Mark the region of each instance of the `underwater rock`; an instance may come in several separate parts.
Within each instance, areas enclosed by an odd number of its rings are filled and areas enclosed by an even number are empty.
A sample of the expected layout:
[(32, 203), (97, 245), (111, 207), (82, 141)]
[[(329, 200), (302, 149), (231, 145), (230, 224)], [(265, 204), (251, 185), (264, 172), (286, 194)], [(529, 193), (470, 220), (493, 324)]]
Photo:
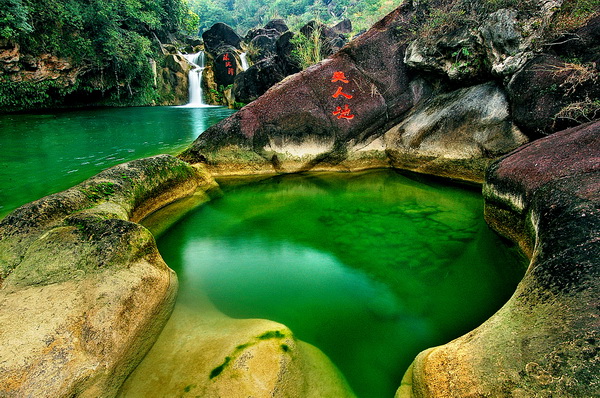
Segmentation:
[(88, 397), (113, 396), (124, 380), (150, 348), (170, 315), (175, 297), (178, 279), (161, 258), (151, 233), (136, 222), (158, 208), (195, 192), (198, 188), (209, 189), (214, 186), (214, 181), (204, 173), (167, 154), (114, 166), (70, 189), (22, 206), (5, 217), (0, 223), (0, 355), (0, 395), (4, 397), (56, 397), (77, 396)]
[(130, 398), (156, 396), (174, 397), (189, 392), (191, 396), (212, 397), (271, 397), (275, 396), (290, 397), (328, 397), (351, 398), (355, 396), (338, 370), (322, 352), (309, 344), (296, 340), (291, 331), (284, 326), (273, 321), (256, 319), (232, 319), (219, 312), (206, 299), (206, 303), (195, 302), (194, 306), (202, 306), (202, 312), (183, 306), (177, 306), (157, 342), (142, 362), (126, 381), (117, 397)]
[(518, 243), (531, 259), (526, 275), (507, 304), (477, 329), (445, 345), (427, 350), (418, 355), (397, 393), (397, 397), (532, 396), (588, 397), (600, 395), (600, 301), (597, 293), (600, 288), (600, 139), (600, 121), (557, 133), (524, 146), (495, 163), (489, 170), (484, 188), (486, 203), (486, 220), (497, 229)]

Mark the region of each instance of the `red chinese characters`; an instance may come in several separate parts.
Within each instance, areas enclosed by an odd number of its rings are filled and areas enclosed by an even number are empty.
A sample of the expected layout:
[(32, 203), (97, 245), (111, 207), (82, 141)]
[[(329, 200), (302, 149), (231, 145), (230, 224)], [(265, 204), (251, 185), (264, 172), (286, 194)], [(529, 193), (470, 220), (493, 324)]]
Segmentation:
[(225, 53), (223, 56), (222, 60), (225, 61), (225, 66), (227, 69), (227, 73), (232, 76), (235, 75), (235, 69), (234, 69), (230, 59), (230, 55), (229, 53)]
[[(350, 104), (345, 104), (342, 106), (337, 106), (335, 111), (332, 112), (333, 116), (337, 116), (337, 119), (344, 119), (349, 120), (354, 119), (355, 115), (351, 113)], [(335, 71), (332, 76), (331, 81), (333, 83), (339, 82), (348, 84), (349, 80), (344, 71)], [(354, 96), (343, 91), (344, 87), (340, 85), (332, 96), (334, 98), (344, 97), (345, 99), (350, 100)]]
[(338, 86), (337, 90), (332, 96), (333, 98), (337, 98), (340, 96), (342, 96), (348, 99), (352, 99), (353, 97), (352, 95), (344, 93), (341, 86)]
[(337, 119), (346, 119), (350, 120), (353, 119), (355, 115), (351, 114), (350, 115), (351, 110), (348, 104), (345, 104), (343, 109), (341, 106), (337, 106), (336, 111), (333, 112), (333, 115), (337, 115)]
[(332, 76), (331, 82), (336, 82), (340, 81), (344, 83), (349, 83), (348, 79), (346, 77), (344, 72), (340, 71), (337, 71), (333, 73), (333, 78)]

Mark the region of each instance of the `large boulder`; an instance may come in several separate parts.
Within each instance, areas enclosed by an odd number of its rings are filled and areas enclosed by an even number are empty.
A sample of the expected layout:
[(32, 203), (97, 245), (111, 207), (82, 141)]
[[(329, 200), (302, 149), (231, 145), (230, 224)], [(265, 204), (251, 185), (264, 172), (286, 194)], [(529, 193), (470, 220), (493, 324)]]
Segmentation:
[(118, 396), (125, 398), (141, 398), (153, 396), (172, 397), (186, 395), (204, 397), (301, 397), (314, 398), (327, 397), (350, 398), (355, 397), (345, 380), (326, 355), (313, 346), (295, 339), (291, 331), (283, 325), (268, 320), (254, 319), (232, 319), (221, 313), (207, 299), (202, 302), (194, 301), (194, 309), (187, 305), (177, 306), (158, 340), (146, 357), (125, 383)]
[(209, 189), (215, 182), (197, 169), (166, 154), (116, 166), (70, 189), (41, 199), (16, 209), (0, 222), (0, 359), (0, 395), (4, 397), (107, 397), (114, 396), (126, 377), (135, 367), (150, 348), (170, 315), (176, 294), (177, 278), (161, 259), (152, 234), (137, 222), (153, 211), (184, 196), (193, 194), (198, 188)]
[(214, 74), (214, 80), (217, 87), (226, 87), (233, 84), (236, 76), (242, 71), (241, 63), (238, 52), (232, 46), (223, 46), (218, 49), (218, 51), (210, 64)]
[(519, 71), (513, 75), (508, 85), (508, 90), (511, 100), (511, 109), (515, 123), (529, 135), (534, 136), (546, 135), (563, 128), (578, 124), (600, 116), (600, 108), (596, 102), (600, 95), (600, 71), (590, 65), (585, 65), (567, 62), (555, 56), (547, 55), (540, 55), (531, 60)]
[(385, 147), (393, 166), (402, 169), (407, 169), (424, 173), (471, 181), (482, 182), (485, 169), (496, 158), (529, 141), (509, 119), (509, 104), (503, 90), (494, 83), (488, 83), (436, 96), (420, 105), (401, 123), (388, 130), (383, 137)]
[(272, 57), (258, 62), (253, 65), (245, 71), (237, 75), (234, 81), (233, 93), (237, 101), (245, 103), (250, 103), (265, 93), (271, 87), (283, 79), (287, 76), (285, 67), (281, 65), (276, 57)]
[(316, 21), (309, 21), (307, 24), (300, 28), (300, 33), (310, 40), (315, 35), (317, 35), (321, 46), (321, 56), (326, 57), (331, 55), (340, 50), (346, 42), (346, 38), (341, 34), (321, 23)]
[(513, 296), (505, 306), (477, 329), (445, 345), (427, 350), (418, 355), (397, 393), (396, 397), (462, 397), (466, 396), (529, 397), (555, 396), (566, 397), (585, 397), (600, 396), (600, 300), (597, 293), (600, 286), (600, 121), (557, 133), (529, 144), (502, 159), (490, 168), (484, 188), (486, 204), (486, 220), (507, 236), (516, 241), (531, 259), (527, 272)]
[(241, 39), (233, 29), (224, 23), (216, 23), (208, 30), (202, 33), (205, 49), (208, 53), (216, 54), (221, 47), (226, 46), (230, 46), (240, 50)]
[[(381, 131), (393, 119), (406, 112), (420, 97), (420, 92), (409, 89), (409, 78), (402, 62), (403, 48), (398, 45), (398, 27), (410, 21), (411, 7), (403, 6), (395, 11), (396, 18), (391, 17), (385, 20), (332, 57), (277, 84), (261, 97), (232, 116), (204, 132), (181, 157), (192, 162), (206, 161), (214, 172), (240, 172), (239, 167), (247, 172), (259, 170), (266, 172), (314, 169), (347, 168), (343, 163), (350, 151), (365, 153), (374, 132)], [(388, 54), (382, 60), (379, 54)], [(379, 59), (374, 59), (372, 54), (377, 54)]]
[(263, 27), (266, 29), (273, 29), (277, 31), (281, 34), (286, 33), (284, 32), (289, 31), (289, 29), (287, 25), (283, 19), (274, 19), (270, 21)]

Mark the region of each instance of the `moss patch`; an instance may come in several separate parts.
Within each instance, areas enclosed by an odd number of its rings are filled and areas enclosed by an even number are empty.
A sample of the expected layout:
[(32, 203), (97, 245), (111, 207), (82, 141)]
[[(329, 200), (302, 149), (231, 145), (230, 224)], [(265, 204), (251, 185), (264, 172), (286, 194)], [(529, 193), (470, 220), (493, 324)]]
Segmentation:
[(270, 331), (258, 336), (259, 341), (260, 340), (264, 340), (276, 338), (279, 339), (286, 337), (284, 334), (279, 331)]
[(221, 374), (223, 370), (224, 370), (231, 360), (231, 357), (227, 356), (229, 357), (226, 357), (224, 362), (220, 365), (213, 369), (210, 374), (209, 378), (212, 379), (216, 377)]

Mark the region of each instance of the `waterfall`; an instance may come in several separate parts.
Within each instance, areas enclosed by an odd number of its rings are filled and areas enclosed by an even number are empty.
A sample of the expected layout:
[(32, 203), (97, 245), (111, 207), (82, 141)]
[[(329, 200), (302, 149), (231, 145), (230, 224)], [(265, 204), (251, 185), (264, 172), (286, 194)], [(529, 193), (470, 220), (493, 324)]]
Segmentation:
[(240, 54), (240, 59), (243, 72), (244, 71), (246, 71), (249, 67), (247, 60), (247, 57), (245, 52)]
[(205, 65), (205, 55), (204, 51), (192, 54), (183, 54), (183, 57), (192, 65), (192, 69), (189, 72), (189, 103), (185, 106), (193, 107), (210, 106), (205, 104), (203, 100), (202, 83), (202, 75)]

